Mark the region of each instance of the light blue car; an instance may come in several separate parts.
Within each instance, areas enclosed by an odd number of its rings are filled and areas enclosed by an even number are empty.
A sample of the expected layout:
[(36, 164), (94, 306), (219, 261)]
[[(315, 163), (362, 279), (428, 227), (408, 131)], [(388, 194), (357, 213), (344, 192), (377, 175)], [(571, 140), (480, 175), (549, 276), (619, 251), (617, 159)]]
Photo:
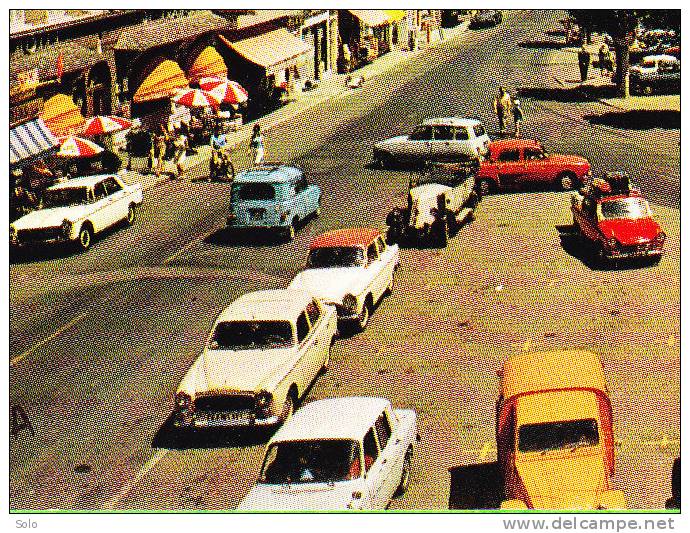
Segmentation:
[(256, 229), (277, 230), (289, 240), (294, 240), (296, 228), (311, 215), (319, 217), (322, 192), (318, 186), (309, 183), (302, 170), (294, 166), (282, 165), (266, 165), (251, 168), (240, 173), (235, 177), (231, 192), (231, 200), (227, 224), (229, 230)]

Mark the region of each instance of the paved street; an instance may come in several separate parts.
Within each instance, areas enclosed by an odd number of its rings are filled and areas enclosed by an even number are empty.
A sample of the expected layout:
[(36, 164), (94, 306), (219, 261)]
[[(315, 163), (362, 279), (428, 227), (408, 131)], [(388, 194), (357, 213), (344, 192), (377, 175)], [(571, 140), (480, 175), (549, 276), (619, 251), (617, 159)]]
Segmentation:
[[(670, 493), (671, 463), (679, 453), (680, 415), (680, 192), (679, 129), (620, 129), (598, 124), (591, 117), (612, 112), (602, 103), (550, 98), (548, 90), (556, 88), (552, 48), (523, 45), (546, 40), (544, 31), (557, 27), (558, 14), (510, 12), (499, 27), (463, 33), (346, 93), (279, 124), (266, 134), (268, 159), (298, 162), (324, 191), (323, 214), (300, 231), (293, 243), (265, 239), (237, 240), (223, 230), (228, 201), (228, 185), (185, 180), (165, 182), (147, 190), (136, 226), (117, 229), (97, 241), (87, 254), (51, 252), (13, 257), (10, 269), (10, 403), (25, 407), (36, 434), (21, 433), (10, 445), (10, 496), (12, 509), (233, 509), (259, 473), (265, 435), (214, 434), (183, 440), (165, 430), (176, 386), (200, 351), (217, 312), (246, 291), (285, 286), (304, 262), (309, 238), (328, 229), (360, 225), (382, 227), (389, 208), (404, 202), (410, 172), (368, 169), (373, 142), (406, 131), (427, 116), (478, 116), (492, 133), (497, 128), (489, 100), (499, 85), (529, 90), (523, 100), (525, 137), (538, 136), (552, 152), (578, 153), (589, 158), (595, 171), (627, 169), (649, 199), (667, 236), (667, 252), (658, 267), (611, 270), (594, 269), (582, 249), (558, 232), (571, 222), (568, 194), (551, 192), (501, 194), (484, 198), (474, 222), (462, 228), (446, 249), (404, 249), (394, 292), (380, 304), (366, 332), (336, 341), (329, 372), (317, 380), (305, 401), (340, 395), (385, 395), (397, 406), (417, 409), (421, 438), (409, 492), (390, 506), (396, 509), (448, 509), (450, 494), (471, 486), (451, 487), (451, 468), (462, 486), (464, 466), (495, 461), (494, 408), (499, 384), (495, 373), (506, 356), (522, 350), (584, 348), (600, 353), (610, 386), (618, 445), (614, 485), (624, 491), (631, 508), (662, 508)], [(191, 177), (205, 172), (206, 166), (190, 170)]]

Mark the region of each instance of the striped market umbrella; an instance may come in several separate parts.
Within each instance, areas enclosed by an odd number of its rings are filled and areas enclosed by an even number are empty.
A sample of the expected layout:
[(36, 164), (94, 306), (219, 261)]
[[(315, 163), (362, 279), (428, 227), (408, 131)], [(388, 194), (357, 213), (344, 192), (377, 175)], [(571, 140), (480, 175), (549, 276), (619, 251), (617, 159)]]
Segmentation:
[(61, 146), (57, 154), (57, 155), (62, 157), (83, 158), (92, 157), (104, 151), (102, 147), (90, 140), (74, 136), (67, 136), (65, 137), (59, 137), (58, 140)]
[(205, 91), (198, 89), (181, 89), (172, 99), (174, 103), (188, 107), (210, 107), (219, 108), (220, 100), (213, 95)]
[(129, 120), (124, 118), (113, 116), (97, 116), (87, 120), (83, 133), (86, 136), (92, 136), (112, 133), (128, 129), (132, 127), (132, 122)]
[(226, 79), (228, 78), (206, 77), (199, 80), (199, 84), (202, 90), (206, 91), (213, 95), (222, 102), (233, 104), (240, 104), (248, 101), (248, 93), (239, 83)]

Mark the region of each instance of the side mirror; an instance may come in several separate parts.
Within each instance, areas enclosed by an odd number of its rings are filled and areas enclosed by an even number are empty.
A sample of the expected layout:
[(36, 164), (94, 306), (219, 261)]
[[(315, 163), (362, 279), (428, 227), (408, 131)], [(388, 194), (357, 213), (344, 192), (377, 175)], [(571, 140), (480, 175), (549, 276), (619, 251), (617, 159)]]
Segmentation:
[(616, 510), (627, 509), (624, 493), (619, 490), (608, 490), (600, 495), (598, 508), (604, 510)]
[(514, 499), (506, 500), (501, 502), (500, 509), (503, 510), (527, 510), (527, 505), (522, 500)]

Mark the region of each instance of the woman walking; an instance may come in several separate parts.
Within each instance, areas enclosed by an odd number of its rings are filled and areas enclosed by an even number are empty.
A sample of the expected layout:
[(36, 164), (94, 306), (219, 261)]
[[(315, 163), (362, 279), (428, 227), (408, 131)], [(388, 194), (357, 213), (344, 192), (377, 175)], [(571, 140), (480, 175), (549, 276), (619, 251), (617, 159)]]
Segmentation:
[(184, 164), (186, 160), (186, 152), (188, 147), (188, 143), (187, 138), (184, 134), (180, 133), (176, 138), (173, 144), (175, 149), (174, 154), (174, 160), (178, 174), (177, 178), (178, 177), (182, 177), (184, 173)]
[(523, 114), (520, 103), (519, 99), (516, 98), (512, 103), (512, 111), (515, 127), (515, 137), (520, 139), (521, 133), (521, 125), (523, 121)]
[(264, 142), (263, 138), (259, 124), (255, 124), (253, 129), (253, 133), (251, 138), (250, 143), (251, 154), (255, 165), (261, 165), (264, 160)]

